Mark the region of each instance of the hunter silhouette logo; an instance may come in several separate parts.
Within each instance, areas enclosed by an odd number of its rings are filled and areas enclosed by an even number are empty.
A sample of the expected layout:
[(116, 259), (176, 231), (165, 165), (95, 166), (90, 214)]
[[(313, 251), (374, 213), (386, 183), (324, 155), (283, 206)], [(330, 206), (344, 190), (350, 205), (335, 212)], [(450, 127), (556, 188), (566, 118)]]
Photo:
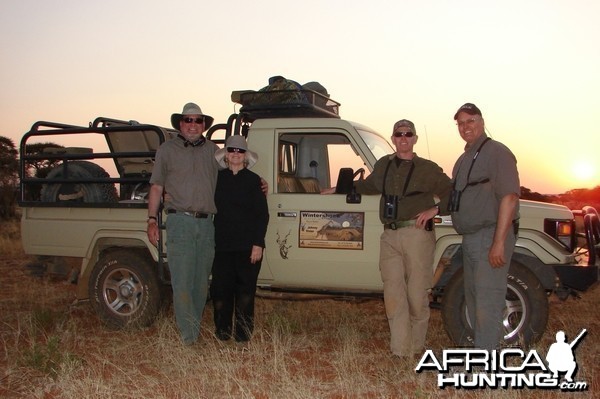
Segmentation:
[(573, 352), (574, 347), (576, 346), (582, 337), (586, 334), (587, 330), (583, 329), (580, 333), (570, 344), (566, 342), (566, 337), (564, 331), (558, 331), (556, 334), (556, 342), (551, 345), (546, 356), (546, 360), (548, 364), (548, 368), (552, 371), (554, 378), (558, 378), (558, 372), (566, 372), (565, 378), (568, 383), (573, 381), (573, 375), (576, 370), (577, 366)]
[[(509, 388), (518, 389), (526, 388), (559, 389), (563, 391), (584, 391), (588, 389), (588, 384), (584, 381), (572, 381), (578, 366), (573, 351), (588, 331), (584, 328), (574, 340), (568, 343), (564, 331), (558, 331), (555, 336), (557, 341), (550, 345), (545, 359), (534, 349), (526, 351), (519, 348), (507, 348), (489, 351), (481, 349), (462, 348), (444, 349), (440, 357), (429, 349), (425, 351), (415, 370), (418, 373), (425, 371), (438, 371), (437, 386), (442, 389), (449, 387), (468, 389), (505, 389)], [(561, 374), (566, 374), (562, 382)]]

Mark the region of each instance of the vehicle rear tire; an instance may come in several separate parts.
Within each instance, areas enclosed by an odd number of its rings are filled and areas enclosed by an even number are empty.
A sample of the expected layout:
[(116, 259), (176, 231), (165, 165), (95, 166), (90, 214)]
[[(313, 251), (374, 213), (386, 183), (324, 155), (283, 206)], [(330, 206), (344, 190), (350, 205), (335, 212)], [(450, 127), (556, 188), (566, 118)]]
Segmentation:
[(90, 276), (89, 293), (90, 301), (95, 312), (106, 326), (119, 329), (127, 327), (146, 327), (153, 323), (160, 309), (162, 288), (160, 284), (154, 260), (148, 255), (128, 250), (115, 250), (101, 257), (94, 267)]
[[(58, 183), (54, 184), (43, 184), (41, 191), (41, 202), (60, 202), (64, 201), (94, 203), (117, 202), (118, 198), (117, 192), (114, 184), (104, 183)], [(94, 163), (86, 161), (74, 161), (67, 164), (68, 176), (75, 179), (82, 179), (106, 177), (110, 177), (108, 173), (101, 167)], [(64, 173), (63, 165), (59, 165), (50, 171), (47, 177), (48, 181), (54, 178), (62, 178)]]
[[(545, 331), (548, 318), (548, 302), (546, 293), (544, 288), (536, 277), (527, 267), (513, 260), (508, 273), (506, 304), (503, 321), (505, 331), (502, 346), (520, 345), (526, 348), (538, 341)], [(457, 346), (473, 346), (474, 342), (473, 329), (467, 313), (464, 292), (464, 277), (462, 266), (452, 277), (444, 289), (442, 304), (442, 319), (447, 333)]]

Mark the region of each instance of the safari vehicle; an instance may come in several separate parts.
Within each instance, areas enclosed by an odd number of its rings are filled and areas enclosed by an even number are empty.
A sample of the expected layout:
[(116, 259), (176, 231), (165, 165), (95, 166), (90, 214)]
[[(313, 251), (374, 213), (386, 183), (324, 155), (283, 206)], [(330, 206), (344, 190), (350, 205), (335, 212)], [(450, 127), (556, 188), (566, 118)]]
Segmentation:
[[(156, 149), (162, 142), (175, 138), (175, 131), (157, 126), (98, 117), (87, 127), (37, 121), (21, 140), (21, 175), (22, 239), (27, 254), (82, 258), (77, 283), (77, 300), (90, 302), (102, 321), (110, 326), (149, 325), (155, 319), (169, 283), (168, 262), (164, 246), (164, 234), (157, 248), (150, 244), (146, 235), (147, 204), (146, 197)], [(258, 284), (260, 291), (369, 296), (382, 294), (382, 284), (378, 267), (379, 239), (382, 229), (378, 215), (379, 197), (355, 194), (351, 181), (369, 175), (377, 159), (394, 151), (386, 139), (368, 127), (339, 118), (339, 103), (314, 91), (304, 90), (302, 102), (252, 101), (257, 92), (233, 92), (232, 99), (243, 106), (224, 123), (215, 125), (206, 134), (220, 145), (228, 135), (243, 134), (260, 159), (253, 169), (269, 183), (268, 201), (270, 220), (266, 238), (266, 249)], [(504, 324), (506, 344), (531, 344), (543, 335), (548, 317), (548, 295), (553, 293), (564, 299), (570, 295), (587, 289), (598, 280), (600, 229), (596, 210), (589, 207), (582, 209), (585, 231), (579, 236), (576, 232), (573, 212), (563, 206), (521, 200), (519, 237), (509, 273)], [(472, 330), (467, 316), (462, 288), (461, 237), (454, 230), (450, 216), (436, 217), (435, 283), (432, 289), (432, 305), (440, 307), (448, 334), (459, 346), (472, 344)], [(28, 154), (28, 144), (60, 138), (79, 143), (104, 142), (105, 151), (95, 152), (83, 146), (36, 154)], [(28, 177), (28, 165), (39, 160), (52, 160), (58, 165), (44, 178)], [(337, 193), (321, 196), (321, 188), (335, 186)], [(167, 215), (160, 213), (158, 222), (163, 229)], [(40, 195), (32, 199), (35, 187), (41, 187)]]

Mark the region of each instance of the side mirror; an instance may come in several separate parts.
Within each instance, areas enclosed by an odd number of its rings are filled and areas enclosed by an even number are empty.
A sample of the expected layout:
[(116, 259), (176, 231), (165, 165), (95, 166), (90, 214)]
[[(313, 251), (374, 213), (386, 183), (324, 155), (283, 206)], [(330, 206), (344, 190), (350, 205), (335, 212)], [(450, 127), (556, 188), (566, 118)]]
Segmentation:
[(353, 187), (353, 183), (354, 173), (352, 168), (341, 168), (339, 172), (335, 194), (348, 194), (352, 192)]
[(336, 194), (346, 194), (346, 203), (361, 203), (361, 194), (357, 193), (354, 187), (353, 182), (354, 178), (359, 174), (361, 175), (361, 179), (364, 175), (364, 169), (360, 169), (354, 172), (352, 168), (341, 168), (338, 176), (338, 180), (336, 186)]

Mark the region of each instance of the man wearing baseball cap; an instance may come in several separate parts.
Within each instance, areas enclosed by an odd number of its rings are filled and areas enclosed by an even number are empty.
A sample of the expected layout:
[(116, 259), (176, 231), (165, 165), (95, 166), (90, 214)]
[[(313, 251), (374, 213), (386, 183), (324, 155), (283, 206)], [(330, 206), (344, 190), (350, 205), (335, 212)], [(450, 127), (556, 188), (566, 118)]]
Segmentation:
[(457, 110), (454, 116), (460, 135), (466, 143), (464, 152), (455, 163), (452, 174), (453, 178), (453, 189), (448, 209), (451, 213), (454, 227), (462, 236), (465, 299), (474, 334), (475, 347), (488, 350), (494, 350), (499, 346), (503, 336), (503, 316), (507, 284), (507, 276), (516, 240), (520, 187), (516, 158), (506, 146), (488, 137), (485, 131), (485, 125), (481, 110), (473, 103), (466, 103)]
[(390, 331), (390, 349), (393, 354), (400, 357), (408, 357), (421, 354), (424, 347), (430, 314), (428, 291), (432, 287), (433, 275), (432, 267), (435, 245), (435, 237), (432, 218), (442, 209), (445, 213), (449, 193), (451, 189), (450, 179), (437, 164), (427, 159), (420, 157), (412, 150), (418, 139), (414, 123), (405, 118), (394, 123), (391, 140), (395, 147), (395, 153), (380, 158), (376, 163), (373, 171), (366, 179), (355, 182), (357, 192), (364, 194), (381, 194), (380, 217), (384, 230), (380, 238), (380, 254), (379, 265), (383, 284), (385, 308)]

